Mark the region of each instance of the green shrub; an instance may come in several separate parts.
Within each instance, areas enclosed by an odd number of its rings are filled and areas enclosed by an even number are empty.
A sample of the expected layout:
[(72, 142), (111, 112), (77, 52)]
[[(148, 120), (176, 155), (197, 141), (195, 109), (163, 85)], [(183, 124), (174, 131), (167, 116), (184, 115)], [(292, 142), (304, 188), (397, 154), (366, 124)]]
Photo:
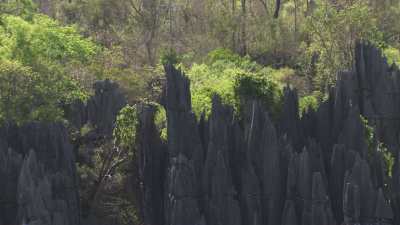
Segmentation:
[[(385, 170), (386, 174), (390, 179), (392, 176), (393, 168), (395, 160), (395, 159), (392, 153), (388, 150), (384, 144), (378, 141), (378, 143), (375, 143), (376, 137), (375, 131), (373, 127), (369, 125), (368, 120), (362, 116), (360, 114), (360, 118), (365, 128), (365, 137), (367, 142), (368, 148), (368, 159), (371, 161), (375, 150), (376, 151), (382, 154), (384, 163), (385, 165)], [(388, 182), (390, 181), (385, 181)]]
[(300, 97), (299, 104), (299, 112), (302, 114), (307, 111), (307, 110), (311, 108), (312, 109), (316, 110), (318, 106), (318, 101), (317, 97), (316, 97), (312, 95), (308, 95), (310, 96), (305, 96), (301, 98)]
[(218, 49), (210, 52), (205, 63), (201, 64), (195, 64), (186, 72), (191, 82), (192, 98), (193, 109), (197, 116), (204, 112), (208, 115), (211, 111), (211, 103), (213, 94), (218, 94), (221, 98), (223, 103), (231, 105), (235, 107), (236, 112), (240, 112), (240, 107), (243, 97), (250, 98), (259, 98), (274, 114), (278, 111), (281, 99), (281, 87), (282, 89), (281, 79), (287, 75), (292, 74), (292, 70), (286, 68), (280, 69), (274, 69), (267, 67), (263, 67), (255, 62), (251, 61), (249, 57), (241, 57), (228, 50), (222, 49)]
[(394, 65), (400, 66), (400, 51), (397, 49), (393, 47), (388, 47), (383, 50), (384, 55), (387, 59), (389, 65), (396, 64)]
[(236, 78), (235, 84), (234, 88), (235, 96), (237, 100), (238, 108), (240, 109), (240, 103), (242, 99), (257, 99), (261, 101), (275, 119), (279, 115), (281, 107), (282, 99), (282, 94), (281, 90), (277, 84), (271, 80), (268, 74), (264, 74), (245, 74)]
[[(129, 150), (135, 149), (136, 139), (136, 135), (138, 123), (138, 114), (136, 106), (128, 105), (121, 109), (117, 116), (115, 127), (113, 133), (114, 141), (117, 147), (122, 147), (125, 149), (131, 149)], [(160, 133), (162, 139), (166, 141), (166, 134), (167, 136), (166, 127), (167, 129), (166, 122), (167, 124), (166, 116), (166, 112), (164, 108), (160, 105), (155, 103), (150, 103), (155, 105), (157, 110), (155, 115), (154, 122), (156, 126)]]
[(212, 51), (207, 55), (206, 59), (206, 63), (211, 64), (217, 61), (233, 62), (235, 63), (239, 62), (243, 60), (239, 55), (235, 54), (232, 50), (223, 48), (219, 48)]
[(156, 104), (157, 110), (156, 114), (155, 115), (154, 121), (157, 128), (160, 133), (160, 136), (162, 140), (166, 141), (167, 139), (167, 124), (166, 111), (162, 105)]
[(232, 69), (228, 67), (224, 68), (216, 68), (217, 65), (209, 66), (205, 64), (194, 64), (190, 70), (188, 71), (188, 75), (191, 81), (192, 101), (193, 109), (195, 113), (199, 116), (204, 111), (208, 116), (211, 111), (211, 102), (213, 94), (217, 94), (220, 95), (224, 102), (232, 104), (234, 101), (234, 92), (233, 94), (234, 78), (241, 71), (236, 68)]
[(130, 149), (134, 148), (136, 136), (136, 132), (138, 121), (137, 114), (137, 110), (135, 106), (132, 106), (128, 105), (121, 109), (118, 115), (116, 120), (116, 124), (113, 132), (114, 140), (116, 145), (122, 147), (126, 149)]

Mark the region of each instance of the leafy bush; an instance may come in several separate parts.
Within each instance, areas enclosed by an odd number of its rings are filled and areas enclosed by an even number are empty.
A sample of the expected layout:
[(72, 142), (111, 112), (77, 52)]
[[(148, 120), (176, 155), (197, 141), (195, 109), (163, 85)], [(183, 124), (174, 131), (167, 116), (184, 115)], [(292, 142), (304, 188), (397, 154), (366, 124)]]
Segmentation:
[(281, 90), (277, 84), (277, 83), (271, 81), (271, 78), (269, 78), (268, 74), (258, 74), (245, 74), (236, 78), (234, 90), (238, 103), (243, 99), (257, 99), (261, 100), (263, 104), (267, 107), (273, 117), (277, 117), (280, 112), (282, 100), (282, 95)]
[[(115, 127), (113, 133), (115, 144), (120, 147), (127, 149), (134, 149), (136, 142), (136, 134), (138, 123), (138, 114), (136, 106), (127, 105), (123, 108), (119, 112), (117, 117)], [(150, 103), (155, 105), (157, 110), (155, 115), (154, 122), (161, 135), (161, 136), (166, 141), (166, 112), (164, 108), (160, 105), (155, 103)]]
[(299, 104), (299, 109), (300, 113), (302, 113), (306, 112), (309, 108), (316, 110), (318, 106), (318, 101), (317, 97), (316, 97), (312, 95), (308, 95), (310, 96), (305, 96), (301, 98), (300, 97)]
[(233, 77), (238, 75), (234, 73), (239, 73), (240, 71), (236, 68), (232, 69), (228, 68), (218, 69), (215, 67), (213, 67), (217, 65), (210, 66), (203, 64), (194, 64), (190, 70), (188, 71), (188, 75), (191, 81), (192, 101), (193, 109), (195, 113), (199, 116), (203, 111), (208, 115), (211, 111), (211, 102), (213, 94), (219, 94), (225, 103), (234, 103), (234, 92), (233, 94), (234, 81)]
[(387, 59), (389, 65), (396, 64), (394, 65), (400, 66), (400, 51), (397, 49), (393, 47), (388, 47), (383, 50), (384, 54), (384, 55)]
[(223, 48), (219, 48), (214, 50), (209, 53), (206, 59), (207, 64), (211, 64), (217, 61), (223, 61), (230, 62), (239, 63), (243, 60), (239, 55), (235, 54), (232, 50)]
[(131, 149), (135, 146), (136, 133), (137, 123), (138, 125), (137, 111), (136, 107), (128, 105), (121, 109), (118, 115), (116, 120), (116, 124), (113, 133), (116, 145), (127, 149)]
[(203, 111), (208, 115), (211, 111), (211, 101), (214, 94), (221, 96), (223, 102), (234, 106), (238, 113), (240, 110), (241, 101), (244, 97), (249, 98), (259, 98), (273, 113), (277, 111), (280, 103), (281, 89), (282, 84), (280, 82), (285, 75), (291, 73), (291, 69), (283, 69), (279, 70), (261, 66), (255, 62), (251, 61), (249, 57), (241, 57), (228, 50), (218, 49), (210, 52), (205, 63), (201, 64), (195, 64), (188, 70), (187, 75), (191, 81), (192, 99), (193, 111), (199, 116)]

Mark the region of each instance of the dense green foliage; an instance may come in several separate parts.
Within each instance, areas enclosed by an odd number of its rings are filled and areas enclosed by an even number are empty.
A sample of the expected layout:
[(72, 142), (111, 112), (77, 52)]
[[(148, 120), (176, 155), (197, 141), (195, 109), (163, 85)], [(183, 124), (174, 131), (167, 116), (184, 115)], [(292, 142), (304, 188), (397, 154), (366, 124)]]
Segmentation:
[[(236, 101), (243, 104), (243, 101), (254, 100), (260, 100), (272, 115), (273, 117), (278, 118), (281, 108), (282, 94), (278, 84), (271, 79), (271, 77), (275, 71), (271, 71), (267, 70), (260, 73), (249, 73), (236, 77), (234, 89), (235, 97)], [(241, 104), (239, 104), (240, 108)]]
[(37, 69), (43, 66), (51, 67), (57, 65), (65, 65), (73, 61), (86, 61), (96, 53), (96, 46), (78, 33), (75, 28), (68, 26), (61, 26), (54, 20), (46, 16), (35, 13), (29, 21), (20, 17), (9, 15), (2, 16), (2, 27), (0, 34), (2, 38), (1, 43), (1, 59), (5, 58), (18, 60)]
[[(64, 96), (60, 96), (59, 90), (48, 87), (45, 86), (48, 81), (45, 77), (33, 72), (30, 67), (23, 66), (19, 62), (15, 61), (4, 60), (0, 62), (0, 86), (1, 90), (0, 95), (0, 119), (5, 120), (24, 123), (25, 121), (38, 120), (59, 120), (62, 113), (57, 106), (57, 102)], [(66, 88), (63, 85), (62, 88)]]
[[(213, 64), (221, 61), (218, 57), (224, 50), (219, 53), (213, 49), (227, 49), (236, 54), (231, 54), (232, 58), (224, 60), (234, 62), (239, 56), (246, 56), (249, 62), (257, 61), (260, 65), (277, 69), (292, 68), (295, 75), (283, 80), (299, 90), (300, 96), (313, 95), (320, 100), (329, 86), (335, 82), (337, 71), (351, 68), (353, 61), (353, 49), (357, 40), (367, 40), (381, 47), (391, 63), (398, 62), (399, 56), (397, 48), (399, 47), (400, 28), (397, 24), (397, 17), (400, 13), (400, 5), (392, 2), (383, 2), (376, 0), (345, 1), (315, 0), (311, 1), (295, 0), (281, 0), (281, 6), (277, 13), (275, 1), (209, 0), (170, 1), (162, 0), (113, 0), (61, 1), (33, 0), (36, 4), (28, 0), (13, 0), (0, 4), (0, 10), (9, 15), (16, 15), (21, 19), (38, 25), (51, 23), (42, 15), (38, 15), (37, 10), (55, 18), (63, 24), (77, 24), (76, 29), (69, 26), (52, 26), (52, 36), (61, 41), (47, 46), (48, 40), (44, 36), (35, 54), (52, 49), (48, 57), (62, 58), (63, 68), (77, 79), (82, 87), (88, 88), (93, 80), (108, 78), (119, 82), (132, 102), (145, 101), (157, 101), (160, 94), (163, 80), (161, 63), (169, 62), (175, 64), (182, 63), (187, 69), (209, 74), (216, 73)], [(81, 64), (86, 60), (65, 60), (66, 57), (77, 59), (86, 57), (94, 48), (77, 40), (66, 35), (64, 39), (54, 34), (59, 32), (76, 33), (77, 29), (103, 46), (92, 59), (89, 66)], [(234, 98), (231, 90), (233, 80), (211, 85), (209, 89), (220, 89), (224, 99), (232, 103)], [(204, 90), (193, 99), (201, 105), (207, 105), (210, 90)], [(248, 70), (235, 65), (236, 69), (225, 65), (225, 69), (233, 69), (232, 73), (242, 73), (235, 69)], [(31, 57), (25, 52), (23, 56), (28, 62)], [(204, 72), (211, 69), (215, 72)]]
[(377, 21), (367, 3), (362, 1), (356, 1), (339, 11), (335, 5), (324, 5), (323, 1), (318, 1), (316, 8), (311, 15), (306, 20), (304, 30), (308, 33), (310, 40), (310, 44), (306, 45), (305, 49), (305, 53), (311, 56), (315, 54), (319, 57), (316, 66), (316, 70), (313, 79), (317, 89), (323, 91), (334, 84), (337, 71), (350, 68), (353, 64), (353, 49), (357, 40), (367, 40), (379, 45), (383, 43), (383, 34), (379, 31)]
[(0, 103), (0, 116), (4, 119), (20, 123), (35, 120), (57, 121), (62, 119), (63, 115), (61, 105), (77, 99), (85, 100), (88, 94), (82, 87), (73, 72), (72, 65), (76, 68), (77, 63), (82, 66), (90, 60), (96, 54), (97, 48), (95, 44), (84, 38), (72, 27), (59, 25), (55, 20), (43, 15), (34, 14), (28, 19), (11, 15), (2, 15), (0, 27), (0, 76), (1, 82)]
[(205, 63), (199, 64), (194, 64), (187, 72), (188, 76), (191, 81), (192, 99), (193, 109), (198, 116), (204, 112), (208, 115), (211, 110), (211, 99), (214, 94), (218, 94), (222, 99), (224, 103), (232, 105), (238, 110), (240, 110), (241, 101), (245, 99), (260, 99), (264, 102), (266, 107), (270, 107), (272, 111), (277, 112), (281, 99), (281, 81), (283, 77), (292, 75), (291, 69), (282, 69), (278, 70), (268, 67), (264, 67), (250, 60), (250, 57), (241, 57), (226, 49), (218, 49), (211, 52), (207, 58)]

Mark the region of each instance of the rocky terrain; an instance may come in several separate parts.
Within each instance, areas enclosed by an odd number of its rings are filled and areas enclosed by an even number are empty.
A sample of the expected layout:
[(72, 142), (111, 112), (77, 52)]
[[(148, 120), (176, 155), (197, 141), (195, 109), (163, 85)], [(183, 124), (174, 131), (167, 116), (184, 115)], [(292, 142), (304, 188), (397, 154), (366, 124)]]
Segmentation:
[[(257, 99), (248, 100), (242, 118), (235, 116), (232, 107), (222, 104), (218, 96), (214, 96), (211, 117), (197, 120), (192, 112), (189, 81), (183, 73), (170, 66), (166, 66), (167, 84), (165, 103), (168, 121), (168, 143), (162, 143), (153, 123), (154, 111), (150, 106), (142, 110), (140, 132), (141, 173), (143, 182), (143, 203), (145, 224), (156, 225), (164, 224), (183, 225), (278, 225), (391, 224), (400, 224), (400, 169), (398, 160), (400, 100), (400, 70), (388, 65), (378, 50), (367, 44), (358, 44), (356, 51), (356, 63), (353, 71), (340, 73), (336, 86), (317, 110), (309, 109), (300, 119), (298, 109), (298, 98), (295, 90), (288, 88), (284, 89), (284, 100), (282, 112), (278, 121), (273, 122), (269, 114)], [(370, 126), (375, 127), (375, 135), (368, 139), (368, 129), (360, 115), (367, 119)], [(396, 159), (392, 169), (388, 160), (388, 155)]]
[[(265, 107), (256, 99), (248, 99), (243, 110), (243, 114), (239, 119), (231, 106), (224, 105), (218, 96), (214, 96), (211, 116), (196, 118), (191, 107), (190, 83), (183, 73), (170, 66), (165, 66), (167, 79), (166, 94), (163, 103), (167, 111), (168, 139), (165, 143), (161, 138), (154, 121), (156, 108), (146, 104), (139, 107), (138, 158), (141, 189), (140, 209), (145, 225), (280, 225), (400, 224), (400, 164), (399, 160), (400, 102), (400, 70), (389, 65), (377, 49), (367, 44), (359, 44), (356, 49), (355, 69), (338, 75), (338, 81), (326, 100), (316, 110), (310, 109), (299, 117), (297, 91), (285, 88), (282, 113), (278, 119), (272, 119)], [(0, 129), (0, 225), (28, 224), (33, 225), (82, 225), (75, 154), (66, 128), (60, 124), (32, 123), (19, 127), (10, 124)], [(109, 136), (118, 111), (126, 104), (124, 97), (112, 81), (96, 82), (94, 96), (87, 104), (75, 103), (66, 111), (70, 122), (78, 128), (89, 122), (95, 126), (98, 135)], [(375, 131), (373, 137), (362, 118), (366, 118)]]
[(13, 126), (3, 127), (0, 132), (0, 175), (3, 181), (0, 187), (0, 224), (21, 224), (25, 223), (39, 225), (76, 225), (80, 224), (80, 213), (78, 189), (75, 164), (75, 160), (72, 146), (69, 142), (66, 129), (62, 125), (54, 124), (43, 124), (33, 123), (19, 128)]
[[(0, 225), (24, 224), (35, 225), (81, 225), (81, 216), (78, 179), (77, 175), (75, 150), (71, 142), (68, 130), (61, 124), (30, 123), (21, 127), (10, 125), (0, 128), (0, 176), (3, 181), (0, 185)], [(66, 113), (72, 125), (79, 128), (88, 122), (95, 127), (96, 136), (110, 136), (117, 113), (126, 104), (125, 99), (115, 83), (108, 81), (96, 82), (94, 87), (96, 94), (85, 104), (78, 102), (70, 106)]]

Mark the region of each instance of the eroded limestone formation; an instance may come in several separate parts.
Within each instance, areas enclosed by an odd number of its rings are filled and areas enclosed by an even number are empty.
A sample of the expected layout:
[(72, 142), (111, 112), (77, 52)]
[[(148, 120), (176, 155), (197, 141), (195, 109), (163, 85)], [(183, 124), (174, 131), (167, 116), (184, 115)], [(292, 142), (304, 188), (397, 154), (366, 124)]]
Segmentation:
[(3, 181), (0, 187), (1, 190), (0, 195), (0, 224), (9, 224), (14, 225), (25, 223), (39, 225), (80, 225), (80, 211), (77, 178), (75, 163), (72, 146), (69, 142), (66, 129), (61, 124), (46, 124), (32, 123), (21, 127), (5, 126), (0, 129), (0, 175)]
[[(191, 110), (190, 85), (184, 74), (171, 66), (166, 67), (167, 83), (165, 103), (168, 121), (168, 139), (166, 143), (158, 141), (155, 129), (150, 120), (142, 121), (141, 137), (145, 140), (140, 150), (146, 156), (144, 162), (152, 168), (144, 167), (144, 177), (164, 174), (164, 178), (157, 181), (160, 188), (154, 186), (154, 182), (144, 183), (144, 190), (149, 189), (158, 200), (144, 198), (143, 205), (146, 209), (158, 208), (163, 204), (162, 210), (157, 210), (157, 216), (164, 218), (157, 221), (151, 218), (144, 220), (145, 224), (158, 225), (304, 225), (400, 224), (400, 167), (397, 159), (394, 168), (387, 168), (383, 154), (376, 145), (381, 141), (398, 158), (400, 101), (399, 70), (388, 65), (379, 51), (367, 44), (359, 44), (356, 49), (356, 64), (353, 71), (340, 73), (336, 87), (331, 90), (328, 99), (315, 110), (309, 109), (300, 119), (298, 109), (298, 98), (296, 92), (288, 87), (284, 91), (284, 110), (277, 121), (272, 121), (264, 107), (257, 100), (244, 103), (246, 115), (240, 120), (236, 118), (231, 107), (223, 104), (217, 96), (213, 98), (212, 112), (207, 120), (203, 115), (198, 121)], [(366, 129), (360, 115), (366, 118), (376, 131), (376, 139), (372, 144), (366, 140)], [(158, 159), (153, 162), (148, 161), (161, 150), (166, 158), (164, 164)], [(144, 110), (141, 118), (151, 118), (151, 110)]]
[[(7, 125), (0, 128), (0, 176), (4, 182), (0, 183), (0, 225), (19, 225), (24, 223), (31, 225), (81, 225), (81, 215), (79, 196), (79, 187), (75, 164), (76, 160), (74, 149), (70, 142), (67, 129), (61, 124), (30, 123), (21, 127)], [(95, 94), (88, 100), (87, 104), (76, 102), (65, 107), (66, 115), (71, 125), (77, 129), (89, 123), (93, 126), (95, 138), (111, 136), (117, 113), (127, 103), (124, 96), (116, 83), (107, 80), (96, 82), (94, 86)], [(90, 136), (88, 142), (93, 141)]]
[(98, 81), (93, 85), (94, 95), (90, 97), (86, 104), (80, 101), (73, 102), (73, 103), (64, 107), (65, 109), (66, 117), (73, 127), (79, 129), (89, 123), (95, 130), (96, 136), (111, 137), (116, 117), (119, 112), (127, 103), (127, 101), (118, 84), (109, 80), (101, 80), (103, 81)]

